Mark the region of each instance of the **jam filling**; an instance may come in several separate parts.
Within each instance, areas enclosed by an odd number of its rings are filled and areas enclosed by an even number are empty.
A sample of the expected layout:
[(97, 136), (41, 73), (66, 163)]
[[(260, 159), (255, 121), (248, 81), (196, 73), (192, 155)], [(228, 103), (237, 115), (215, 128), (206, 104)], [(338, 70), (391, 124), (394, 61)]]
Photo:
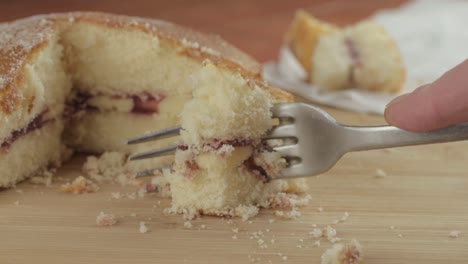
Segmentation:
[(348, 55), (351, 61), (351, 64), (348, 78), (350, 83), (354, 83), (354, 77), (353, 73), (355, 68), (358, 67), (362, 67), (362, 63), (361, 59), (360, 54), (355, 44), (350, 38), (346, 38), (344, 42), (347, 49)]
[[(229, 145), (234, 147), (238, 147), (251, 146), (255, 149), (255, 152), (264, 151), (273, 151), (268, 145), (264, 144), (256, 145), (252, 140), (246, 139), (236, 139), (222, 140), (216, 139), (208, 143), (204, 143), (201, 147), (208, 146), (215, 150), (219, 150), (225, 145)], [(270, 178), (266, 170), (255, 162), (254, 153), (249, 158), (244, 161), (243, 165), (249, 170), (259, 177), (262, 182), (268, 182)], [(198, 170), (199, 168), (194, 160), (184, 162), (189, 171)], [(177, 148), (184, 151), (189, 149), (187, 145), (179, 145)]]
[(345, 44), (348, 52), (348, 56), (350, 57), (352, 65), (355, 66), (359, 67), (362, 66), (361, 57), (360, 59), (360, 54), (355, 44), (350, 38), (346, 38), (345, 40)]
[(160, 102), (164, 100), (165, 96), (156, 96), (153, 94), (146, 92), (136, 95), (115, 95), (93, 94), (85, 92), (77, 92), (73, 97), (66, 102), (67, 108), (64, 115), (67, 116), (71, 116), (75, 115), (80, 112), (85, 111), (99, 111), (98, 108), (89, 104), (90, 99), (99, 96), (107, 96), (110, 98), (118, 100), (132, 100), (132, 107), (129, 113), (140, 114), (152, 114), (159, 113), (159, 106)]
[(259, 177), (262, 182), (268, 182), (270, 178), (266, 170), (262, 167), (257, 164), (256, 163), (253, 155), (248, 158), (248, 159), (244, 161), (244, 166), (248, 169), (252, 171)]
[(9, 149), (13, 143), (21, 137), (29, 133), (41, 128), (45, 125), (49, 123), (51, 123), (55, 121), (56, 120), (52, 118), (46, 119), (45, 117), (46, 113), (50, 110), (47, 109), (42, 112), (38, 115), (25, 127), (21, 129), (13, 131), (10, 136), (3, 141), (0, 146), (1, 149), (5, 150), (9, 150)]
[(158, 98), (148, 93), (146, 93), (142, 96), (136, 95), (131, 96), (131, 97), (133, 101), (133, 107), (131, 111), (132, 113), (145, 114), (150, 114), (159, 113), (159, 104), (163, 99), (164, 101), (164, 97), (162, 96)]
[[(252, 140), (244, 139), (233, 139), (223, 140), (215, 139), (211, 141), (203, 144), (202, 144), (201, 148), (208, 146), (212, 148), (214, 150), (218, 150), (225, 145), (230, 145), (234, 147), (241, 147), (250, 145), (254, 146)], [(187, 150), (189, 146), (185, 145), (178, 145), (177, 149), (183, 150)]]

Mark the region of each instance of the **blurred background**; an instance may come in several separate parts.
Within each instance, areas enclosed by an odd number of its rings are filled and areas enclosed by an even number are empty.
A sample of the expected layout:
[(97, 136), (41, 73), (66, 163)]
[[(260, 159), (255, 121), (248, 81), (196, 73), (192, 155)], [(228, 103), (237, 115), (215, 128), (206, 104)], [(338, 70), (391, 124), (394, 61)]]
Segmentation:
[(100, 11), (163, 19), (194, 28), (199, 31), (209, 32), (221, 35), (225, 39), (248, 53), (262, 62), (276, 58), (280, 46), (284, 35), (296, 9), (303, 8), (318, 18), (342, 25), (354, 22), (369, 16), (379, 9), (401, 6), (406, 0), (286, 0), (237, 0), (233, 1), (219, 0), (132, 0), (73, 0), (69, 1), (57, 0), (0, 0), (0, 21), (8, 21), (32, 15), (55, 12), (78, 11)]

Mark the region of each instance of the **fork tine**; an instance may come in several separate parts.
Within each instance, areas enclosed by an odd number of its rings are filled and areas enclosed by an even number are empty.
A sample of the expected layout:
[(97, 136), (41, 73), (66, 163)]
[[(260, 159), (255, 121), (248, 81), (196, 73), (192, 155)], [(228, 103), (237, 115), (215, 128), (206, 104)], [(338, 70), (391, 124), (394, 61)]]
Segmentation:
[(300, 164), (294, 164), (287, 167), (281, 171), (281, 176), (277, 177), (278, 178), (292, 178), (304, 176), (312, 176), (310, 175), (304, 175), (303, 168), (303, 164), (299, 163)]
[(297, 144), (292, 144), (294, 145), (284, 145), (272, 148), (276, 151), (280, 152), (283, 155), (281, 156), (292, 157), (300, 157), (299, 149)]
[(128, 159), (129, 160), (137, 160), (150, 158), (162, 156), (167, 155), (169, 155), (175, 152), (177, 148), (177, 146), (169, 146), (169, 147), (153, 150), (146, 152), (138, 154), (131, 155)]
[(138, 137), (128, 140), (127, 144), (135, 144), (139, 143), (146, 142), (158, 139), (161, 139), (177, 135), (180, 133), (181, 128), (180, 126), (176, 126), (176, 127), (169, 128), (149, 133), (142, 136)]
[(293, 118), (294, 116), (293, 111), (296, 107), (295, 104), (289, 103), (285, 103), (283, 104), (278, 104), (274, 105), (271, 109), (272, 115), (274, 118), (289, 117)]
[(285, 138), (289, 137), (296, 138), (296, 129), (294, 125), (295, 124), (286, 124), (284, 125), (280, 125), (273, 128), (267, 135), (262, 138), (265, 139), (272, 139)]
[(157, 167), (159, 168), (148, 169), (137, 173), (136, 177), (140, 177), (153, 176), (155, 171), (157, 171), (162, 172), (162, 171), (167, 169), (171, 170), (172, 169), (172, 165), (166, 165), (168, 166)]

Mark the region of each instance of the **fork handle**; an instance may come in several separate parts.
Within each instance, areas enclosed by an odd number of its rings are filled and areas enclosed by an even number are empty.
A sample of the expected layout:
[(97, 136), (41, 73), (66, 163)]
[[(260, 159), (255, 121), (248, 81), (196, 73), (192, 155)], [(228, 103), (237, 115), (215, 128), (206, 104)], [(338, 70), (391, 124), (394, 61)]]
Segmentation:
[(344, 130), (346, 134), (346, 149), (349, 151), (357, 151), (405, 146), (438, 143), (468, 140), (468, 123), (463, 123), (461, 124), (442, 129), (426, 132), (413, 132), (407, 131), (391, 126), (376, 126), (370, 127), (348, 126), (344, 126)]

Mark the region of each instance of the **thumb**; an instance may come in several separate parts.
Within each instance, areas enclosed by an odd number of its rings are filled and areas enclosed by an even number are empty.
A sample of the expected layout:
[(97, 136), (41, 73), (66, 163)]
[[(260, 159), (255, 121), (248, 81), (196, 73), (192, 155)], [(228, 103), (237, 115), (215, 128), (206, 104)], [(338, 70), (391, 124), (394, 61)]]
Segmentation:
[(459, 123), (468, 122), (468, 59), (451, 70), (446, 73), (437, 80), (431, 84), (420, 87), (413, 92), (396, 98), (387, 107), (385, 111), (385, 117), (388, 123), (406, 130), (415, 131), (428, 131), (442, 128)]

